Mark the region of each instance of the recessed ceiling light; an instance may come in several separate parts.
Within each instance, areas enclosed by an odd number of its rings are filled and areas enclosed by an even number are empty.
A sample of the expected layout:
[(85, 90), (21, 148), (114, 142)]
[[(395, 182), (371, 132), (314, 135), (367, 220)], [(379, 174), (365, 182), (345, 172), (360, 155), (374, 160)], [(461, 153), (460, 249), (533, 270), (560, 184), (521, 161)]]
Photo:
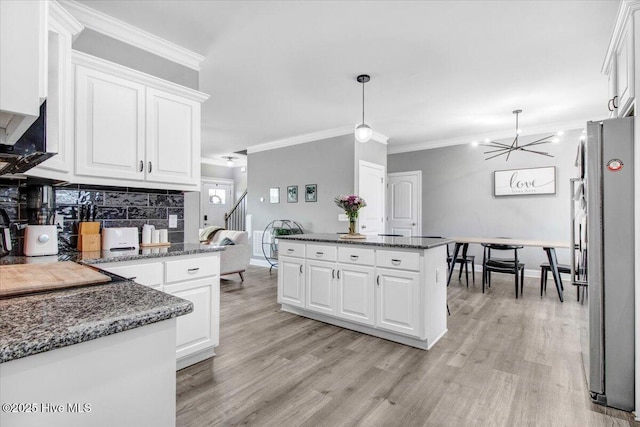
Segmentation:
[(564, 131), (561, 130), (557, 132), (557, 136), (562, 136), (564, 135)]
[(478, 141), (473, 141), (472, 140), (471, 145), (475, 147), (478, 146)]
[(553, 138), (552, 141), (552, 143), (557, 143), (561, 140), (560, 139), (556, 137), (557, 138)]

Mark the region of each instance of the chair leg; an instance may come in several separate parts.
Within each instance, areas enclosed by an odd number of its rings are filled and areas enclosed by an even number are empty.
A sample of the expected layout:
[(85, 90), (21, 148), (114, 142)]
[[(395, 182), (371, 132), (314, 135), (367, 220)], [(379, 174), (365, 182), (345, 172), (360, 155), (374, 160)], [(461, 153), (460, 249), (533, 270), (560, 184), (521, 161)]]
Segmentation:
[(468, 268), (468, 263), (466, 260), (464, 266), (465, 266), (465, 270), (466, 284), (467, 288), (469, 287)]
[(521, 292), (521, 296), (523, 296), (524, 278), (524, 266), (521, 270), (520, 275), (520, 280)]
[(515, 280), (514, 279), (515, 287), (515, 296), (517, 300), (518, 298), (518, 284), (519, 286), (518, 279), (518, 273), (517, 269), (514, 276)]
[(540, 277), (540, 296), (542, 299), (543, 293), (543, 280), (544, 268), (541, 268)]
[(548, 269), (544, 268), (543, 270), (544, 280), (543, 279), (544, 287), (544, 292), (546, 296), (547, 287)]
[(461, 277), (463, 269), (463, 263), (460, 263), (459, 272), (459, 276), (458, 278), (460, 282), (461, 278)]
[(475, 285), (475, 263), (473, 259), (472, 260), (472, 277), (474, 285)]
[(240, 275), (241, 281), (242, 282), (244, 282), (244, 277), (243, 272), (239, 272), (238, 274)]

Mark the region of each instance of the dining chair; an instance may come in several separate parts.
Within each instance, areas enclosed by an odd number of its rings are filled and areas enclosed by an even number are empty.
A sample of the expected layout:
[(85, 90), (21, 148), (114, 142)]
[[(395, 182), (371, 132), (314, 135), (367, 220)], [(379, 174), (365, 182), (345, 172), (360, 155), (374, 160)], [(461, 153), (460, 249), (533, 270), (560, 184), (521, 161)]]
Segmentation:
[[(546, 295), (546, 289), (548, 272), (552, 271), (550, 265), (548, 262), (540, 263), (541, 272), (540, 279), (540, 296), (543, 297), (543, 289)], [(571, 274), (571, 266), (564, 264), (557, 264), (558, 269), (558, 273)], [(584, 286), (580, 284), (577, 288), (577, 299), (580, 303), (580, 286)]]
[[(518, 297), (518, 289), (520, 286), (520, 294), (523, 295), (524, 271), (525, 264), (519, 261), (518, 254), (518, 250), (524, 247), (520, 245), (510, 245), (482, 243), (484, 249), (483, 258), (483, 276), (482, 280), (483, 294), (485, 291), (485, 286), (490, 288), (491, 272), (507, 274), (514, 274), (515, 280), (515, 292), (516, 300)], [(492, 251), (497, 251), (502, 253), (512, 251), (513, 257), (508, 258), (492, 256)]]

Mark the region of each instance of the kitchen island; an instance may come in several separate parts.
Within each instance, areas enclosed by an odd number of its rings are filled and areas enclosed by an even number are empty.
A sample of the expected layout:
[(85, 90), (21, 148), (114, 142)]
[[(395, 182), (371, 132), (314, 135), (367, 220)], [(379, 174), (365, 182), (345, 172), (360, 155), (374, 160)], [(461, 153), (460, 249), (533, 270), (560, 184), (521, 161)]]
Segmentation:
[(388, 237), (372, 236), (365, 239), (344, 239), (335, 234), (304, 234), (279, 237), (278, 254), (278, 301), (281, 305), (282, 310), (310, 318), (422, 349), (430, 349), (447, 331), (447, 274), (446, 245), (451, 240), (434, 238)]
[[(195, 315), (193, 301), (102, 271), (111, 277), (111, 282), (56, 291), (0, 299), (0, 395), (3, 406), (0, 416), (0, 425), (15, 426), (45, 425), (50, 426), (175, 425), (175, 401), (176, 341), (178, 333), (178, 318), (201, 320), (201, 313)], [(221, 248), (175, 245), (172, 251), (154, 256), (147, 254), (128, 254), (128, 261), (172, 260), (176, 269), (189, 267), (184, 258), (212, 261), (214, 272)], [(80, 261), (88, 255), (73, 253), (52, 257), (2, 257), (0, 265), (65, 260)], [(207, 279), (209, 296), (214, 298), (215, 280)], [(102, 257), (94, 257), (91, 262), (102, 264)]]

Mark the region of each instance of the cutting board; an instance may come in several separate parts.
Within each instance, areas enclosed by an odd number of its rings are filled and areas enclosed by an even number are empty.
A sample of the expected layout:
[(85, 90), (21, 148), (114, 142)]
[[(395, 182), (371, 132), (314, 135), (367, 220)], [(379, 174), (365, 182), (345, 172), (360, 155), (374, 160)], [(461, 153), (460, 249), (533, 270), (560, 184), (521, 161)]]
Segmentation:
[(26, 264), (4, 265), (0, 266), (0, 297), (5, 297), (37, 292), (61, 289), (83, 285), (104, 283), (110, 281), (110, 277), (102, 274), (90, 267), (81, 265), (71, 261), (37, 264)]

